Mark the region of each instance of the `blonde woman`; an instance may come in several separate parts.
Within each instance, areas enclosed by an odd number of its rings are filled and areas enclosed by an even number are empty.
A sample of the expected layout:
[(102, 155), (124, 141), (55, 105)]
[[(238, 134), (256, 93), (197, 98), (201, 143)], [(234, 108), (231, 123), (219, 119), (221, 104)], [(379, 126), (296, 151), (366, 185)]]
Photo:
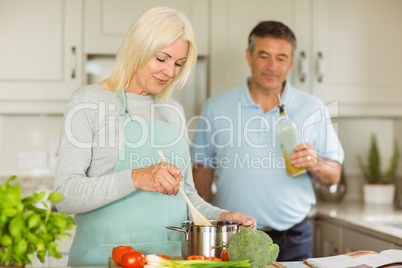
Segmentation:
[[(117, 53), (115, 68), (110, 77), (98, 84), (88, 85), (77, 89), (72, 96), (66, 111), (61, 135), (59, 157), (56, 173), (55, 190), (59, 191), (65, 196), (65, 200), (57, 205), (58, 211), (75, 215), (76, 233), (70, 252), (68, 265), (107, 265), (113, 247), (121, 245), (129, 245), (145, 254), (162, 254), (172, 256), (181, 255), (181, 233), (167, 230), (165, 226), (180, 226), (190, 215), (182, 195), (177, 195), (180, 183), (194, 205), (207, 219), (236, 220), (246, 226), (256, 226), (255, 219), (236, 212), (230, 212), (212, 206), (204, 201), (195, 190), (191, 170), (183, 110), (177, 102), (168, 98), (172, 91), (183, 87), (196, 60), (197, 54), (191, 24), (183, 13), (167, 8), (160, 7), (148, 10), (139, 17), (130, 28), (122, 45)], [(158, 150), (162, 150), (168, 162), (163, 163), (158, 154)]]

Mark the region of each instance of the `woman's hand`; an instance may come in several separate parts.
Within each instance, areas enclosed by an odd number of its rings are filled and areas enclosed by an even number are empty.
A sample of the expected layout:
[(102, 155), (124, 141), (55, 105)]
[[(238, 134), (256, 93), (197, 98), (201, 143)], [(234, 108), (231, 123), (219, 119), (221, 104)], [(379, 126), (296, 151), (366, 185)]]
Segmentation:
[(162, 162), (150, 166), (138, 169), (133, 169), (131, 175), (131, 179), (133, 184), (136, 189), (152, 192), (159, 192), (168, 195), (177, 195), (183, 176), (180, 169), (176, 166), (166, 162)]
[(222, 212), (219, 216), (219, 220), (236, 221), (240, 223), (241, 224), (241, 228), (244, 227), (251, 227), (255, 230), (256, 230), (257, 224), (256, 220), (253, 217), (247, 216), (239, 212), (231, 211), (232, 212), (225, 211), (227, 212)]

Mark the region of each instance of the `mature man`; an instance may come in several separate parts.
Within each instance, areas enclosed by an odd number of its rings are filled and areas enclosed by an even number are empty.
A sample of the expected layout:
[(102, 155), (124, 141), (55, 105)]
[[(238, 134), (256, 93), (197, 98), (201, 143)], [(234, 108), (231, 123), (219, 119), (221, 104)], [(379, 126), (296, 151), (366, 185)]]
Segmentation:
[[(337, 135), (332, 126), (330, 118), (323, 102), (316, 97), (292, 87), (286, 78), (294, 63), (294, 52), (296, 48), (296, 39), (292, 31), (283, 23), (272, 21), (265, 21), (258, 24), (250, 33), (246, 53), (246, 57), (252, 74), (243, 85), (209, 99), (204, 108), (193, 141), (191, 155), (194, 165), (193, 174), (196, 187), (202, 197), (213, 204), (225, 209), (238, 211), (254, 217), (257, 221), (258, 228), (268, 233), (280, 247), (279, 261), (303, 260), (312, 256), (312, 235), (307, 216), (312, 206), (316, 201), (311, 181), (316, 180), (324, 184), (333, 184), (339, 182), (344, 153)], [(285, 164), (276, 133), (276, 125), (279, 119), (279, 114), (277, 94), (280, 94), (290, 119), (296, 124), (301, 144), (295, 147), (295, 153), (290, 156), (292, 166), (306, 168), (307, 173), (296, 178), (292, 178), (286, 173)], [(216, 195), (212, 201), (211, 185), (216, 177)]]

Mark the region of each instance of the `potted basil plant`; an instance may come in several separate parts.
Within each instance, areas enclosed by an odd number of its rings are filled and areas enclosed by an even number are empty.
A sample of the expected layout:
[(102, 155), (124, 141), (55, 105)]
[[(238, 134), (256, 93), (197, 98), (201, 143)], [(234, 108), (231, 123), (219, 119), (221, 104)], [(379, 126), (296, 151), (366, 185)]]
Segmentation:
[[(59, 251), (59, 245), (55, 240), (64, 241), (72, 236), (65, 231), (75, 228), (73, 218), (62, 213), (58, 213), (52, 212), (47, 201), (54, 203), (61, 202), (64, 198), (62, 194), (58, 192), (52, 192), (45, 201), (46, 192), (32, 193), (34, 195), (22, 198), (20, 188), (20, 184), (13, 185), (10, 183), (18, 178), (12, 175), (5, 184), (0, 186), (0, 266), (24, 266), (32, 263), (35, 256), (43, 263), (46, 255), (58, 258), (62, 257)], [(40, 208), (36, 205), (41, 202), (46, 209)]]
[(396, 139), (394, 139), (393, 154), (388, 168), (384, 173), (381, 169), (381, 159), (378, 148), (376, 134), (371, 134), (371, 141), (366, 163), (365, 164), (359, 155), (358, 160), (359, 166), (366, 181), (363, 189), (364, 201), (367, 204), (392, 204), (394, 200), (395, 190), (395, 181), (399, 157), (399, 147)]

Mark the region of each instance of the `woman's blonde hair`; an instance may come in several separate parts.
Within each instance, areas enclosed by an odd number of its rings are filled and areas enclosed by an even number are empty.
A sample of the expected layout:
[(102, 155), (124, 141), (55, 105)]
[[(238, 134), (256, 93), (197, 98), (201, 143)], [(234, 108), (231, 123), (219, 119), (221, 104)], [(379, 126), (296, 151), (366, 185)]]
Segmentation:
[(116, 56), (116, 64), (112, 73), (105, 81), (112, 91), (119, 92), (128, 86), (133, 74), (144, 66), (160, 49), (169, 45), (179, 38), (188, 42), (187, 58), (184, 64), (181, 68), (179, 75), (157, 95), (159, 99), (166, 99), (176, 89), (180, 89), (185, 85), (191, 69), (195, 63), (197, 58), (197, 53), (194, 41), (194, 33), (190, 22), (186, 16), (181, 12), (167, 7), (156, 7), (148, 10), (138, 17), (131, 27), (126, 35), (123, 43), (119, 49)]

